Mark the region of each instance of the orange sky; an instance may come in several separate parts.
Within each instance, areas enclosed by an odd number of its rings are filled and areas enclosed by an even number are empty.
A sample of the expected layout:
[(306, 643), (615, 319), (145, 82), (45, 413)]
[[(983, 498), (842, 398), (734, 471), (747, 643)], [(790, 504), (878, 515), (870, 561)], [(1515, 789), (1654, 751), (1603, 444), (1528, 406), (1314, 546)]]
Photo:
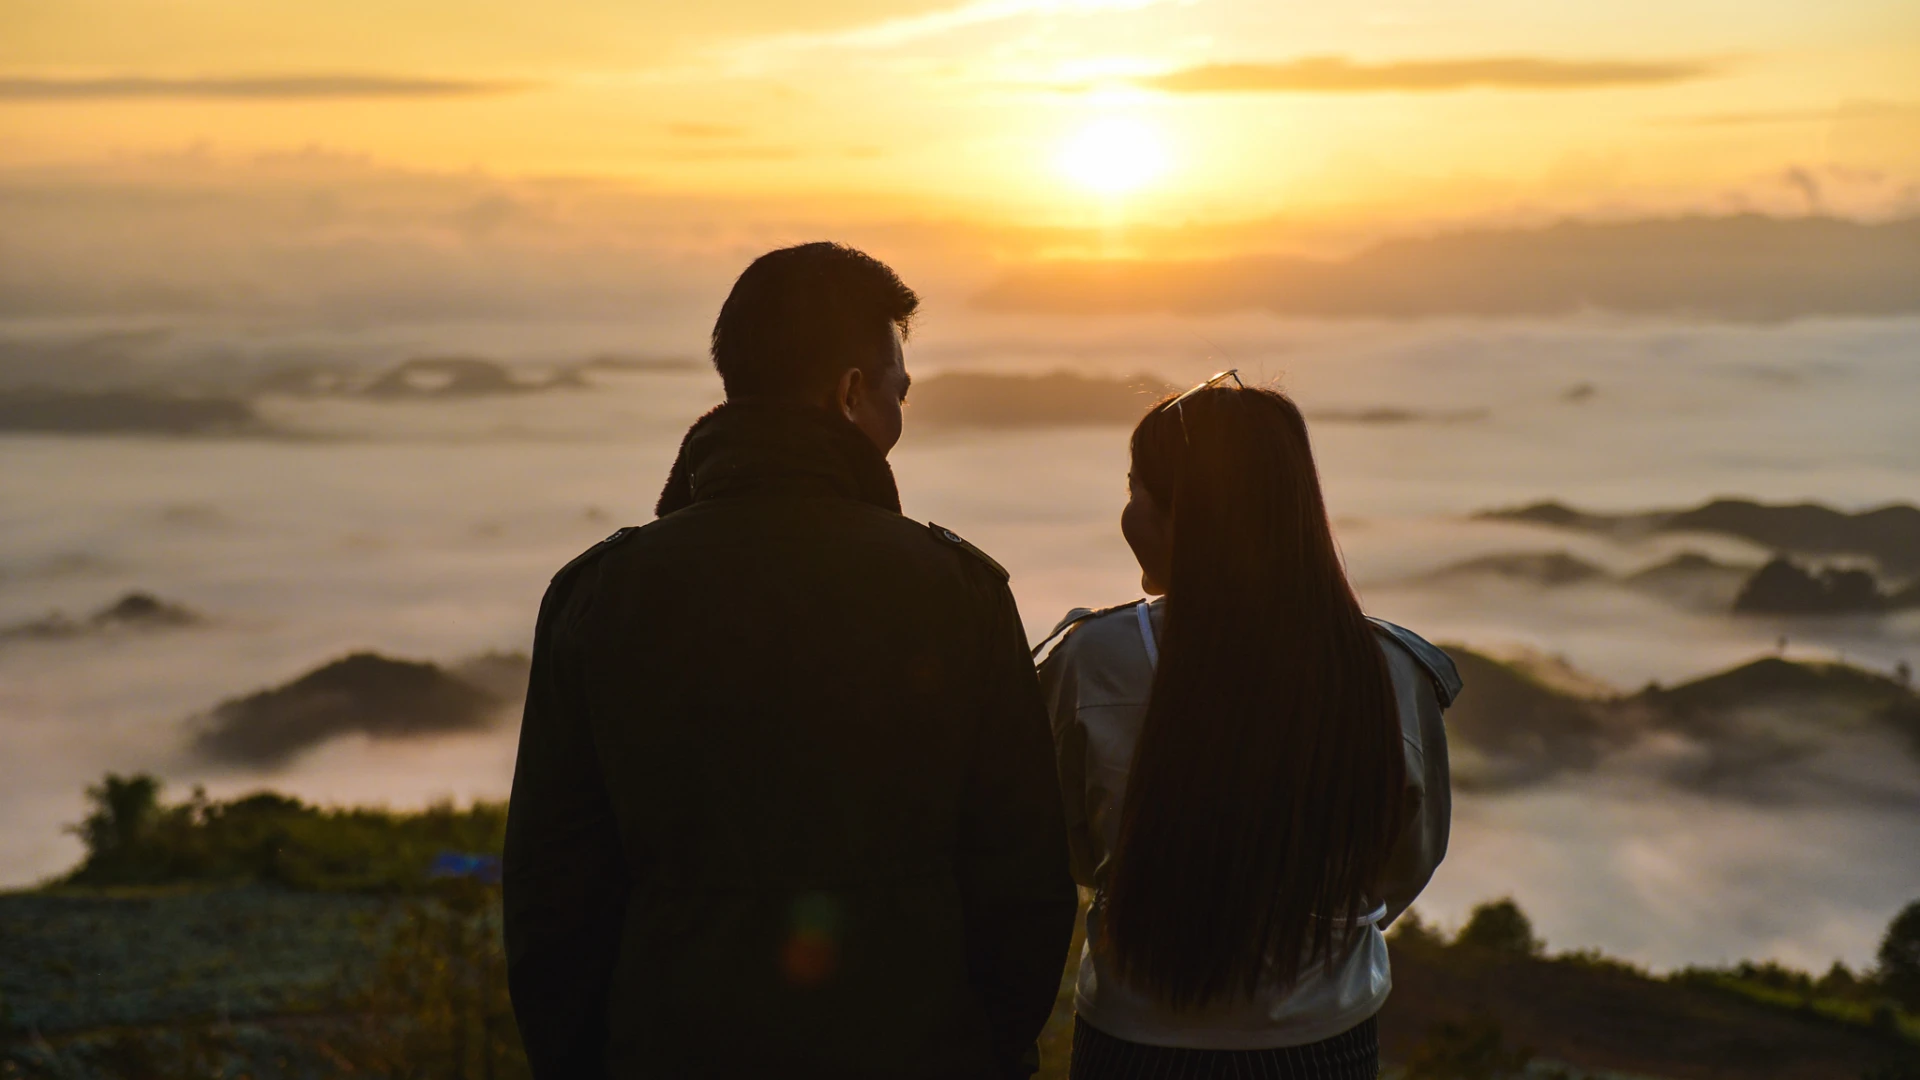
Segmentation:
[(1278, 217), (1307, 221), (1369, 215), (1408, 220), (1495, 214), (1738, 208), (1886, 215), (1920, 208), (1920, 5), (1907, 0), (1616, 0), (1608, 4), (1504, 0), (1355, 4), (1126, 0), (709, 0), (696, 4), (598, 0), (533, 4), (512, 0), (0, 0), (0, 165), (92, 161), (202, 147), (232, 157), (319, 147), (403, 169), (619, 179), (647, 192), (821, 200), (854, 216), (879, 212), (1033, 225), (1217, 223)]

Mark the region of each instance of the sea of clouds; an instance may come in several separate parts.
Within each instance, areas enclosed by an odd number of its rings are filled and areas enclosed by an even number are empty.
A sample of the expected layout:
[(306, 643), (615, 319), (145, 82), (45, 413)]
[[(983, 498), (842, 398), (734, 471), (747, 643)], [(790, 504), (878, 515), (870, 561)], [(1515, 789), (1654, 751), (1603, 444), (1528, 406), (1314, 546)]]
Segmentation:
[[(205, 615), (203, 627), (0, 643), (0, 885), (26, 886), (74, 863), (83, 787), (107, 770), (157, 772), (179, 797), (194, 783), (223, 796), (270, 785), (314, 800), (416, 805), (434, 798), (502, 797), (510, 780), (516, 722), (507, 714), (493, 731), (413, 741), (334, 740), (272, 774), (219, 769), (191, 755), (192, 719), (226, 698), (284, 682), (355, 649), (439, 661), (528, 647), (538, 599), (552, 570), (618, 525), (645, 522), (685, 425), (720, 397), (717, 380), (700, 370), (593, 373), (590, 388), (488, 398), (381, 402), (349, 397), (268, 397), (257, 404), (273, 434), (200, 438), (0, 436), (0, 625), (99, 608), (130, 589), (147, 590)], [(1653, 564), (1687, 548), (1757, 563), (1764, 554), (1733, 541), (1669, 536), (1633, 544), (1468, 518), (1473, 511), (1552, 498), (1600, 511), (1682, 506), (1720, 495), (1819, 501), (1850, 510), (1920, 498), (1919, 320), (1812, 321), (1736, 326), (1612, 319), (1318, 323), (1260, 317), (1087, 319), (986, 317), (933, 302), (908, 351), (916, 378), (947, 371), (1153, 373), (1181, 385), (1228, 366), (1292, 392), (1308, 411), (1342, 546), (1369, 608), (1438, 640), (1551, 654), (1623, 690), (1705, 674), (1786, 647), (1793, 657), (1839, 657), (1880, 671), (1920, 659), (1920, 615), (1785, 622), (1704, 612), (1604, 584), (1549, 590), (1494, 583), (1421, 581), (1431, 570), (1476, 554), (1563, 549), (1618, 572)], [(1920, 801), (1726, 797), (1681, 792), (1629, 761), (1539, 788), (1458, 798), (1452, 852), (1419, 907), (1454, 925), (1481, 899), (1513, 893), (1555, 948), (1596, 947), (1660, 967), (1768, 956), (1811, 967), (1867, 961), (1888, 918), (1920, 893)], [(1036, 639), (1067, 609), (1138, 596), (1137, 572), (1116, 528), (1127, 468), (1125, 428), (914, 431), (893, 454), (906, 513), (951, 527), (1003, 561)], [(479, 354), (535, 369), (603, 354), (698, 357), (709, 312), (675, 308), (636, 322), (309, 326), (192, 322), (17, 321), (0, 326), (0, 339), (41, 342), (128, 328), (155, 331), (141, 370), (162, 386), (171, 370), (240, 387), (265, 355), (376, 370), (416, 355)], [(1391, 424), (1355, 420), (1382, 408), (1405, 414)]]

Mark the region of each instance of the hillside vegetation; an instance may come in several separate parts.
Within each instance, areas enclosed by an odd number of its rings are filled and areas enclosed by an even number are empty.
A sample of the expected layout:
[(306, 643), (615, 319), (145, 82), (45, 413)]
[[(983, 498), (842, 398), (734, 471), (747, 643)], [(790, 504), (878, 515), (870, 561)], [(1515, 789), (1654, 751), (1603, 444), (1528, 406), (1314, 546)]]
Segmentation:
[[(521, 1077), (526, 1071), (507, 1001), (494, 868), (502, 837), (504, 806), (436, 807), (417, 813), (317, 808), (271, 792), (219, 803), (199, 795), (168, 805), (153, 777), (110, 777), (89, 791), (95, 810), (80, 828), (89, 853), (77, 870), (41, 891), (0, 896), (0, 939), (11, 943), (0, 974), (0, 1076), (68, 1079), (164, 1077)], [(1911, 1078), (1902, 1062), (1920, 1060), (1920, 901), (1894, 920), (1874, 972), (1835, 969), (1819, 977), (1767, 964), (1681, 972), (1663, 978), (1592, 953), (1549, 955), (1516, 904), (1484, 904), (1452, 939), (1409, 913), (1393, 934), (1395, 990), (1382, 1017), (1383, 1052), (1407, 1080), (1475, 1080), (1510, 1075), (1582, 1077), (1622, 1073), (1666, 1078)], [(1075, 948), (1065, 967), (1058, 1007), (1043, 1039), (1045, 1078), (1066, 1076)]]
[(277, 793), (262, 792), (226, 802), (209, 801), (197, 790), (186, 802), (162, 804), (160, 783), (150, 776), (109, 776), (87, 792), (95, 808), (77, 828), (88, 849), (84, 861), (57, 884), (92, 887), (273, 885), (296, 890), (401, 894), (418, 892), (429, 884), (436, 857), (442, 853), (498, 853), (504, 839), (506, 804), (477, 802), (462, 810), (445, 803), (411, 814), (378, 809), (319, 808)]

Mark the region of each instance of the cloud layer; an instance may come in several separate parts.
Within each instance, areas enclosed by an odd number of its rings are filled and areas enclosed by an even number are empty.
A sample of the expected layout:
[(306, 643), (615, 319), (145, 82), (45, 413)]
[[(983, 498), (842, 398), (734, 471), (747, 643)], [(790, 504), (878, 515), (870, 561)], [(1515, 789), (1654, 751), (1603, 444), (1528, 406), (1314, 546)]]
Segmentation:
[(16, 102), (151, 99), (203, 99), (258, 100), (373, 98), (434, 98), (476, 96), (525, 90), (532, 84), (517, 81), (444, 79), (416, 77), (325, 74), (248, 77), (171, 78), (132, 76), (92, 78), (51, 78), (29, 77), (0, 78), (0, 101)]
[(1714, 69), (1703, 61), (1569, 61), (1530, 57), (1491, 57), (1445, 60), (1411, 60), (1361, 64), (1343, 57), (1325, 56), (1270, 63), (1222, 63), (1186, 68), (1147, 80), (1145, 84), (1159, 90), (1181, 93), (1272, 92), (1337, 93), (1394, 91), (1431, 92), (1481, 88), (1541, 90), (1577, 89), (1670, 83), (1703, 77)]

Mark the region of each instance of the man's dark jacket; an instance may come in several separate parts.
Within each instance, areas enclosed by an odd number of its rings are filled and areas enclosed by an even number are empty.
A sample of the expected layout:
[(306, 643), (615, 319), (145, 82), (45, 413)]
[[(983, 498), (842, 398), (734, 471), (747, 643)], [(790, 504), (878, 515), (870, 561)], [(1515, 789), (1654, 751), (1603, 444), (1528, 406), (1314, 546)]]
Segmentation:
[(993, 1077), (1024, 1074), (1057, 990), (1075, 907), (1046, 715), (1004, 571), (950, 534), (903, 518), (886, 461), (851, 424), (823, 409), (741, 402), (720, 407), (688, 433), (654, 523), (615, 534), (556, 575), (540, 611), (505, 845), (505, 920), (513, 1005), (536, 1077), (833, 1076)]

